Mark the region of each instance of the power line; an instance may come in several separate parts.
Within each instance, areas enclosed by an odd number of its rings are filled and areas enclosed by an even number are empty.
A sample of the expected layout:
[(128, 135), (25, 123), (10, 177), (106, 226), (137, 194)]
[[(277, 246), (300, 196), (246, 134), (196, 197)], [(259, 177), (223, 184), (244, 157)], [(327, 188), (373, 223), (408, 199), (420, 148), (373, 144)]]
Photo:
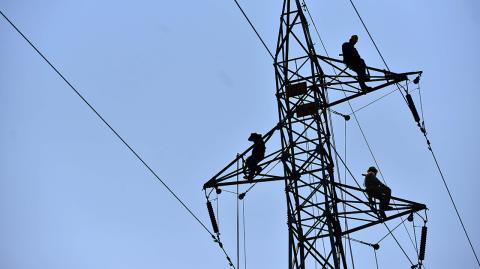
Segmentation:
[(372, 101), (367, 104), (362, 106), (363, 107), (358, 108), (348, 115), (351, 115), (362, 110), (371, 105), (375, 103), (388, 96), (397, 91), (397, 89), (394, 89), (394, 90), (387, 93)]
[(454, 209), (462, 227), (469, 244), (472, 251), (476, 259), (477, 263), (480, 268), (480, 262), (476, 252), (474, 248), (470, 238), (463, 221), (458, 210), (455, 202), (453, 198), (450, 190), (444, 176), (437, 159), (430, 144), (429, 145), (429, 149), (435, 162), (436, 166), (441, 177), (444, 185), (446, 189)]
[(1, 10), (0, 13), (8, 22), (29, 44), (45, 61), (64, 81), (98, 117), (115, 135), (135, 156), (139, 160), (158, 180), (167, 190), (196, 220), (210, 235), (213, 235), (203, 223), (186, 205), (173, 191), (152, 169), (141, 157), (125, 140), (104, 118), (86, 99), (62, 74), (37, 48), (13, 23)]
[(352, 6), (360, 20), (370, 38), (374, 46), (381, 58), (387, 69), (388, 70), (390, 71), (388, 64), (387, 64), (385, 59), (379, 49), (371, 34), (363, 20), (355, 5), (352, 0), (349, 0)]
[(242, 203), (242, 211), (243, 219), (242, 217), (243, 225), (243, 243), (244, 265), (244, 269), (248, 268), (247, 267), (247, 259), (246, 242), (246, 229), (245, 212), (245, 200), (243, 200)]
[(237, 6), (240, 10), (245, 18), (248, 22), (251, 27), (254, 31), (257, 36), (262, 43), (265, 48), (273, 60), (274, 58), (274, 57), (272, 53), (256, 29), (244, 11), (240, 5), (237, 0), (234, 0)]
[[(177, 195), (153, 170), (141, 157), (125, 140), (101, 115), (84, 97), (62, 74), (37, 48), (15, 25), (0, 9), (0, 13), (7, 21), (30, 45), (45, 61), (64, 81), (98, 117), (115, 135), (135, 156), (167, 190), (187, 211), (203, 228), (206, 232), (210, 234), (213, 239), (217, 242), (231, 264), (230, 259), (227, 253), (223, 247), (219, 239), (215, 238), (213, 234), (206, 226), (192, 211)], [(232, 265), (233, 269), (235, 267)]]
[[(236, 187), (236, 197), (237, 195), (236, 204), (236, 228), (237, 248), (237, 268), (240, 269), (240, 231), (239, 212), (239, 205), (240, 199), (238, 198), (239, 192), (239, 186), (237, 183)], [(237, 152), (237, 160), (236, 164), (237, 168), (237, 172), (239, 169), (239, 155)], [(236, 179), (238, 183), (239, 180), (239, 174), (237, 174)]]
[[(388, 71), (390, 71), (389, 67), (383, 55), (380, 51), (368, 28), (364, 22), (364, 21), (355, 5), (352, 0), (349, 0), (358, 17), (367, 33), (375, 48), (382, 60), (384, 64)], [(396, 86), (401, 95), (405, 101), (406, 102), (407, 102), (403, 93), (400, 89), (400, 87), (398, 83), (395, 83)]]
[[(5, 19), (23, 38), (63, 80), (76, 94), (96, 115), (115, 135), (130, 151), (165, 188), (204, 229), (208, 233), (215, 239), (215, 237), (206, 226), (178, 196), (157, 174), (143, 159), (126, 141), (105, 119), (86, 99), (62, 74), (37, 48), (16, 26), (0, 9), (0, 13)], [(220, 244), (220, 241), (219, 244), (228, 259), (228, 255)]]

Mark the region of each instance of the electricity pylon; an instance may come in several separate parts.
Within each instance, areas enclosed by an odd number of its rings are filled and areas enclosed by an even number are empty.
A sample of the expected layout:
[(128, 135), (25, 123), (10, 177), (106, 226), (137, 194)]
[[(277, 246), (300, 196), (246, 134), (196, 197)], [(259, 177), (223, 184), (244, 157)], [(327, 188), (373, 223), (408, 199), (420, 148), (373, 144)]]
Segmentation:
[[(337, 105), (392, 85), (405, 82), (413, 75), (420, 75), (421, 72), (396, 73), (367, 66), (370, 77), (369, 84), (370, 88), (364, 91), (358, 87), (358, 81), (341, 60), (317, 55), (309, 31), (308, 24), (299, 0), (284, 0), (274, 64), (276, 79), (276, 96), (278, 104), (278, 124), (262, 137), (266, 143), (276, 134), (280, 136), (281, 148), (269, 153), (259, 164), (262, 170), (252, 180), (243, 178), (244, 171), (235, 164), (250, 152), (253, 146), (239, 155), (217, 174), (204, 184), (204, 189), (220, 189), (224, 186), (256, 183), (282, 180), (285, 184), (288, 217), (289, 245), (289, 269), (303, 269), (313, 267), (314, 263), (321, 264), (323, 268), (348, 268), (342, 238), (354, 232), (426, 209), (425, 205), (394, 197), (391, 203), (393, 209), (387, 211), (387, 218), (380, 217), (375, 203), (360, 186), (348, 186), (335, 179), (333, 157), (336, 151), (331, 142), (331, 133), (329, 123), (329, 110)], [(283, 173), (279, 174), (272, 173), (270, 167), (279, 162), (283, 163)], [(327, 240), (325, 252), (317, 250), (317, 240)], [(334, 70), (333, 74), (327, 74), (321, 65), (329, 67), (325, 70)]]

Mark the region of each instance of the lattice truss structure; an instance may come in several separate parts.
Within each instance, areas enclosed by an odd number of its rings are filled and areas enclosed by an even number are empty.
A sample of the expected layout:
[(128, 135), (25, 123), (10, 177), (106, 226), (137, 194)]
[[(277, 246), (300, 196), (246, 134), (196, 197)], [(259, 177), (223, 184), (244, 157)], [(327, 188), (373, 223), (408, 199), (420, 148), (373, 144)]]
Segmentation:
[[(287, 205), (289, 238), (289, 268), (310, 268), (314, 263), (322, 265), (322, 268), (347, 268), (348, 262), (345, 253), (345, 246), (342, 240), (347, 236), (357, 231), (426, 209), (426, 205), (392, 196), (391, 204), (392, 209), (386, 211), (387, 218), (380, 218), (375, 201), (371, 199), (360, 185), (351, 186), (340, 183), (335, 177), (333, 157), (337, 150), (332, 146), (328, 114), (330, 109), (337, 105), (395, 84), (400, 87), (409, 80), (409, 76), (418, 76), (421, 72), (396, 73), (372, 67), (367, 67), (370, 77), (367, 83), (371, 88), (366, 91), (360, 89), (355, 73), (348, 69), (342, 61), (317, 54), (313, 45), (306, 19), (299, 1), (284, 0), (274, 64), (276, 77), (276, 96), (278, 103), (278, 124), (262, 137), (267, 144), (267, 155), (259, 164), (262, 171), (251, 180), (244, 179), (244, 167), (238, 167), (237, 162), (247, 157), (252, 150), (252, 146), (240, 154), (219, 172), (204, 184), (204, 189), (218, 189), (227, 186), (257, 183), (281, 180), (285, 182), (285, 188)], [(281, 144), (279, 148), (272, 151), (269, 143), (274, 135), (278, 137)], [(316, 248), (317, 240), (325, 240), (327, 252), (321, 252)], [(278, 163), (283, 164), (283, 169), (271, 169)]]

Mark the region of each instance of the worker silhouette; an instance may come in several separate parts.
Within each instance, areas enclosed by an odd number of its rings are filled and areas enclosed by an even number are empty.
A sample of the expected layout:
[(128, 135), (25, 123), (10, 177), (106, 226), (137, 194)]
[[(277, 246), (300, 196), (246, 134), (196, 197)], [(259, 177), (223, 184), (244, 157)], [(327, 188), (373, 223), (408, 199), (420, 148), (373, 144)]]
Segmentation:
[(385, 210), (392, 209), (389, 204), (391, 197), (391, 189), (380, 181), (376, 176), (378, 171), (375, 167), (368, 167), (367, 174), (363, 174), (365, 177), (364, 183), (365, 189), (369, 199), (369, 202), (373, 205), (375, 204), (373, 200), (375, 198), (380, 200), (379, 207), (379, 213), (382, 218), (386, 218)]
[(244, 168), (245, 179), (251, 181), (255, 175), (261, 173), (261, 167), (258, 165), (260, 161), (264, 159), (266, 147), (261, 134), (256, 133), (252, 133), (248, 139), (248, 140), (253, 142), (254, 144), (251, 155), (247, 158), (245, 162)]
[(369, 80), (369, 76), (367, 72), (365, 61), (361, 58), (355, 46), (358, 41), (358, 35), (352, 35), (349, 41), (344, 43), (342, 47), (343, 60), (347, 67), (357, 73), (357, 79), (360, 86), (361, 90), (367, 91), (372, 89), (364, 83)]

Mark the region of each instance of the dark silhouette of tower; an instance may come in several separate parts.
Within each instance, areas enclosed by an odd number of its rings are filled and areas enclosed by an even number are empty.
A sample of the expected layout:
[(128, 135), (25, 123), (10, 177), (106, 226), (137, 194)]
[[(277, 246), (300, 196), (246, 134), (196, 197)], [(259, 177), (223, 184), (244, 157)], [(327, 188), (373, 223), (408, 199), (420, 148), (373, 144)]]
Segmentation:
[[(204, 189), (217, 189), (218, 193), (223, 186), (257, 183), (284, 180), (287, 205), (289, 240), (289, 269), (298, 269), (313, 268), (313, 263), (319, 263), (324, 268), (347, 268), (343, 238), (350, 233), (425, 209), (425, 205), (395, 197), (391, 197), (392, 208), (386, 211), (387, 217), (381, 217), (375, 204), (370, 202), (364, 189), (360, 186), (351, 186), (338, 182), (334, 172), (334, 156), (336, 150), (331, 144), (331, 129), (328, 112), (332, 107), (392, 85), (406, 82), (411, 75), (417, 76), (422, 72), (395, 73), (371, 67), (367, 67), (370, 74), (368, 91), (360, 88), (356, 77), (341, 60), (318, 55), (313, 45), (305, 15), (299, 0), (284, 0), (274, 62), (276, 81), (276, 96), (278, 104), (278, 124), (262, 137), (266, 144), (274, 135), (279, 136), (281, 147), (275, 150), (273, 146), (267, 146), (265, 157), (258, 165), (262, 168), (252, 179), (244, 177), (243, 169), (235, 164), (250, 153), (253, 146), (240, 154), (218, 173), (204, 184)], [(269, 167), (278, 162), (283, 163), (283, 171), (279, 174), (271, 173)], [(327, 239), (326, 252), (316, 250), (317, 240)], [(326, 73), (333, 70), (333, 74)], [(345, 220), (349, 221), (347, 226)]]

